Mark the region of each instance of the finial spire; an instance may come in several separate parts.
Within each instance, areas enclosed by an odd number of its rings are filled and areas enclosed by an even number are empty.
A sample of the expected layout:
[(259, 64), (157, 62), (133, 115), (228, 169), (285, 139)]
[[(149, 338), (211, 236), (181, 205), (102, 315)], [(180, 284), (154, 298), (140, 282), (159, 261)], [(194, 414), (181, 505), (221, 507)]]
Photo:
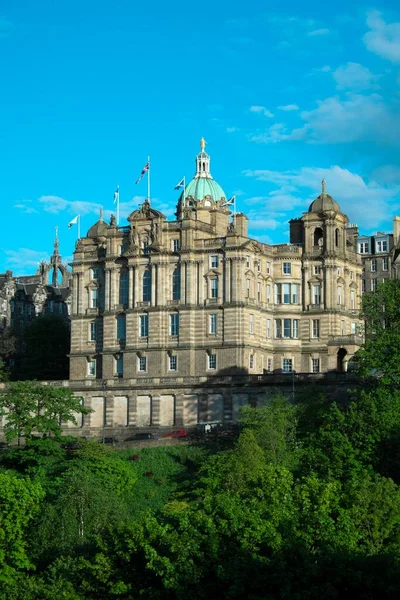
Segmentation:
[(326, 193), (326, 182), (325, 178), (323, 178), (321, 183), (322, 185), (322, 194), (325, 195)]
[(101, 206), (100, 209), (100, 221), (103, 221), (103, 206)]
[(58, 226), (55, 226), (55, 234), (54, 245), (54, 250), (53, 254), (58, 254), (59, 245), (58, 234)]
[(204, 152), (205, 150), (206, 142), (203, 136), (200, 141), (200, 144), (201, 152)]

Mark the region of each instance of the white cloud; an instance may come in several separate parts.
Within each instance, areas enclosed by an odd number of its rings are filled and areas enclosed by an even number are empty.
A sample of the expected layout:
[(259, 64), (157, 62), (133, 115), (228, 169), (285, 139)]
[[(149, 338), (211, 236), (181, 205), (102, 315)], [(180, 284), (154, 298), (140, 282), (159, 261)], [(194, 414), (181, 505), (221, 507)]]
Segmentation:
[(295, 206), (306, 212), (311, 201), (319, 195), (321, 187), (321, 180), (325, 177), (328, 187), (328, 192), (334, 197), (341, 207), (342, 211), (347, 214), (352, 222), (357, 221), (360, 227), (369, 228), (373, 222), (374, 227), (387, 220), (387, 216), (400, 208), (400, 185), (383, 185), (374, 180), (366, 181), (358, 174), (336, 165), (328, 168), (304, 167), (296, 171), (275, 171), (265, 170), (245, 171), (245, 175), (278, 187), (271, 191), (263, 198), (257, 199), (261, 206), (268, 206), (270, 219), (274, 217), (274, 212), (292, 211)]
[(344, 65), (339, 66), (332, 74), (333, 77), (337, 85), (337, 89), (342, 90), (347, 89), (355, 91), (359, 91), (367, 89), (374, 86), (377, 77), (367, 68), (358, 63), (349, 62)]
[(239, 128), (235, 127), (229, 127), (227, 128), (226, 129), (226, 133), (233, 133), (239, 131)]
[(257, 105), (253, 105), (252, 107), (251, 105), (249, 109), (251, 113), (252, 112), (260, 114), (268, 118), (273, 118), (274, 116), (272, 112), (265, 107), (263, 106)]
[(308, 36), (321, 36), (328, 35), (330, 32), (330, 30), (326, 28), (322, 28), (314, 30), (308, 32)]
[(23, 213), (27, 214), (31, 214), (39, 212), (36, 209), (31, 206), (31, 200), (24, 200), (24, 201), (16, 203), (13, 208), (17, 209)]
[(286, 112), (295, 111), (299, 110), (299, 106), (296, 104), (287, 104), (289, 105), (284, 105), (278, 106), (278, 109)]
[(400, 22), (396, 22), (388, 24), (384, 21), (380, 12), (376, 11), (371, 11), (367, 13), (367, 25), (370, 30), (364, 36), (363, 40), (368, 50), (393, 63), (400, 63)]
[(18, 271), (18, 275), (30, 274), (34, 274), (39, 264), (43, 259), (48, 261), (48, 251), (41, 251), (25, 248), (20, 248), (16, 250), (5, 250), (6, 260), (6, 267), (11, 270), (15, 269)]

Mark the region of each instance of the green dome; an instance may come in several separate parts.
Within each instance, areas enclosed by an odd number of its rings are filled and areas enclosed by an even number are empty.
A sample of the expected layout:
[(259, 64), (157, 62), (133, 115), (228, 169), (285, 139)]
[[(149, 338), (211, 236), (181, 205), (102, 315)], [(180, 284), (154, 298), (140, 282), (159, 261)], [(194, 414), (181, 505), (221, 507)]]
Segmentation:
[[(225, 193), (220, 185), (216, 181), (211, 178), (206, 178), (198, 177), (200, 178), (195, 178), (186, 186), (185, 191), (185, 197), (191, 197), (197, 201), (202, 201), (206, 196), (210, 196), (216, 202), (226, 197)], [(183, 193), (181, 197), (183, 200)]]

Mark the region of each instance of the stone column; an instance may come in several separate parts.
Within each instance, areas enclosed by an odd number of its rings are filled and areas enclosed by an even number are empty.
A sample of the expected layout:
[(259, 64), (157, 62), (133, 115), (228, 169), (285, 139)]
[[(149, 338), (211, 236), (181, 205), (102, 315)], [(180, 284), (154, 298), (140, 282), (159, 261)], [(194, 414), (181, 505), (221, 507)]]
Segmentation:
[(105, 271), (105, 311), (109, 311), (110, 309), (110, 275), (111, 277), (110, 269), (107, 268)]
[(141, 300), (140, 295), (139, 271), (139, 265), (137, 264), (134, 269), (134, 307), (136, 307)]
[(129, 265), (129, 289), (128, 304), (128, 308), (131, 309), (133, 308), (134, 286), (134, 269), (133, 265)]
[(151, 264), (151, 306), (156, 306), (157, 304), (157, 267), (155, 264)]
[(73, 302), (72, 311), (71, 311), (74, 315), (78, 314), (79, 289), (79, 277), (77, 273), (73, 273)]
[(110, 310), (112, 310), (113, 311), (115, 306), (118, 302), (119, 298), (118, 297), (117, 274), (117, 271), (115, 268), (111, 270), (110, 275), (111, 284), (110, 287)]
[(225, 303), (229, 303), (231, 300), (231, 260), (225, 257), (224, 264), (224, 273), (225, 277), (224, 279), (225, 283), (224, 288), (224, 297), (223, 299)]

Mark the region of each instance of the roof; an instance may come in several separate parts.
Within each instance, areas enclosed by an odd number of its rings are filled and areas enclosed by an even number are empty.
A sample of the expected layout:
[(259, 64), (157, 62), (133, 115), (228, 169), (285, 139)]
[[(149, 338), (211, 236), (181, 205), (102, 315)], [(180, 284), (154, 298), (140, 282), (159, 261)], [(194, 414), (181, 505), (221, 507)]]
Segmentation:
[(87, 237), (93, 238), (96, 237), (105, 236), (109, 227), (101, 218), (99, 221), (98, 221), (91, 227), (87, 233)]
[[(215, 180), (210, 177), (204, 178), (195, 178), (185, 187), (185, 198), (190, 197), (197, 201), (203, 200), (206, 196), (210, 196), (216, 202), (222, 199), (226, 198), (225, 192), (219, 184)], [(183, 192), (181, 198), (183, 201)]]

